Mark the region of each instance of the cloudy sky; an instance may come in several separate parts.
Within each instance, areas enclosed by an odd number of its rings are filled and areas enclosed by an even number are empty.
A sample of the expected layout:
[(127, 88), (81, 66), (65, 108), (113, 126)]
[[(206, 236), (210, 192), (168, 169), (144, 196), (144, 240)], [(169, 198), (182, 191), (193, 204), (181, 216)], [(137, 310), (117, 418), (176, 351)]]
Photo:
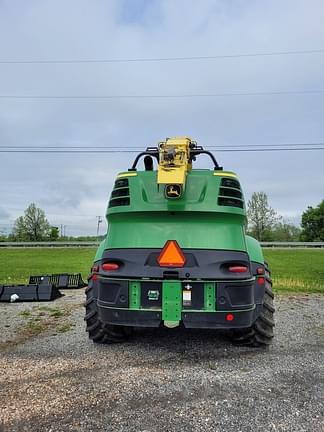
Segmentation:
[[(324, 90), (324, 52), (295, 55), (247, 56), (194, 61), (85, 63), (2, 63), (8, 61), (125, 59), (231, 55), (324, 49), (324, 2), (320, 0), (125, 0), (0, 0), (0, 96), (65, 96), (214, 94)], [(324, 97), (323, 93), (195, 98), (51, 99), (16, 99), (0, 98), (0, 146), (133, 146), (139, 148), (154, 145), (166, 136), (189, 135), (203, 145), (255, 145), (324, 142)], [(96, 234), (96, 215), (103, 215), (115, 175), (118, 171), (128, 169), (134, 154), (50, 154), (0, 153), (0, 230), (8, 230), (13, 222), (32, 201), (44, 209), (52, 225), (64, 224), (68, 235)], [(255, 191), (266, 191), (272, 206), (288, 220), (298, 223), (301, 213), (310, 205), (317, 205), (324, 197), (324, 151), (233, 153), (217, 152), (216, 156), (222, 166), (239, 174), (247, 199)]]

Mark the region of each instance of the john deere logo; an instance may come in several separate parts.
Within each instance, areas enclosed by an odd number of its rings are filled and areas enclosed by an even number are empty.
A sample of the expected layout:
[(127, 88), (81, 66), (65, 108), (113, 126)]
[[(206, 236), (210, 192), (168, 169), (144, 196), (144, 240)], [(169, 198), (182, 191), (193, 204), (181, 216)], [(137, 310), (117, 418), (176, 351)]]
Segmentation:
[(182, 186), (180, 185), (175, 184), (171, 185), (167, 185), (165, 189), (165, 194), (167, 198), (176, 199), (181, 197), (182, 191)]

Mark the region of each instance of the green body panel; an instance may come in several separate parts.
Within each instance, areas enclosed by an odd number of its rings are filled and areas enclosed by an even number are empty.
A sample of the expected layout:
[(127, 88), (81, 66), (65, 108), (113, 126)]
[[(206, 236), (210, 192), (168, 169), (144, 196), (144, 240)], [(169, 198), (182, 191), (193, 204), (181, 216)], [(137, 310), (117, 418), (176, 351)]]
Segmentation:
[(246, 244), (244, 230), (246, 215), (242, 196), (243, 208), (222, 205), (218, 205), (222, 175), (227, 179), (235, 178), (235, 174), (218, 172), (207, 170), (193, 170), (188, 173), (185, 190), (181, 198), (172, 200), (164, 197), (164, 186), (158, 186), (156, 182), (157, 175), (156, 171), (141, 171), (122, 174), (123, 178), (127, 178), (129, 183), (129, 190), (130, 204), (107, 208), (108, 231), (104, 243), (100, 245), (96, 258), (99, 259), (105, 249), (128, 248), (162, 248), (168, 239), (176, 239), (182, 248), (215, 249), (246, 251)]
[(256, 262), (263, 264), (264, 263), (264, 259), (262, 249), (258, 241), (252, 237), (246, 235), (245, 238), (246, 238), (246, 242), (247, 250), (250, 260)]
[(141, 290), (140, 292), (141, 287), (140, 282), (136, 281), (130, 281), (129, 284), (129, 303), (130, 309), (134, 309), (138, 310), (140, 307), (140, 296)]
[(107, 239), (104, 239), (100, 244), (96, 252), (95, 259), (94, 257), (94, 261), (96, 261), (100, 260), (105, 249), (106, 249)]
[(162, 320), (165, 321), (176, 323), (181, 320), (182, 302), (182, 287), (180, 281), (173, 281), (169, 280), (163, 282), (162, 295)]
[[(219, 194), (221, 179), (221, 171), (216, 172), (208, 170), (198, 170), (194, 169), (188, 173), (186, 182), (185, 191), (179, 199), (166, 199), (163, 185), (157, 186), (157, 171), (138, 171), (135, 173), (128, 173), (129, 177), (126, 177), (127, 173), (123, 174), (123, 178), (127, 178), (129, 182), (129, 187), (130, 205), (124, 206), (111, 207), (107, 209), (107, 215), (109, 220), (109, 215), (134, 212), (155, 212), (175, 211), (198, 212), (214, 212), (228, 214), (235, 214), (245, 216), (245, 208), (240, 208), (221, 206), (217, 205), (217, 197), (222, 195)], [(232, 176), (228, 177), (224, 174), (225, 178), (236, 178), (235, 174), (226, 172)]]
[(167, 240), (176, 239), (181, 248), (216, 249), (237, 250), (246, 251), (245, 237), (243, 227), (243, 217), (229, 214), (225, 216), (221, 214), (180, 212), (171, 215), (169, 212), (159, 213), (156, 212), (152, 213), (141, 213), (113, 215), (109, 216), (109, 226), (105, 248), (162, 248)]
[(204, 285), (204, 306), (206, 311), (215, 311), (215, 305), (216, 295), (215, 288), (215, 284), (211, 282), (206, 282)]

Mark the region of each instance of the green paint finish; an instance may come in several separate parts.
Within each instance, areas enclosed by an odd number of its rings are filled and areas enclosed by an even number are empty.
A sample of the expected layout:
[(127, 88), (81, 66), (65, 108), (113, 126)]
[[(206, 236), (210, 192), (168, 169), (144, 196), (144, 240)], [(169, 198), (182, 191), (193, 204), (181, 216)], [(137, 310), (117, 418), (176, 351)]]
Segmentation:
[(168, 281), (164, 281), (162, 291), (162, 321), (169, 321), (176, 322), (181, 320), (182, 300), (182, 287), (180, 281)]
[(248, 252), (250, 260), (256, 262), (260, 263), (264, 263), (264, 259), (262, 250), (260, 245), (258, 241), (252, 237), (245, 235), (247, 251)]
[(252, 261), (263, 263), (264, 261), (259, 243), (254, 239), (245, 235), (246, 213), (245, 206), (241, 208), (231, 206), (219, 205), (218, 200), (221, 187), (224, 194), (228, 190), (234, 191), (235, 187), (225, 185), (221, 186), (222, 178), (230, 179), (237, 178), (222, 172), (205, 169), (193, 169), (187, 174), (185, 189), (183, 195), (178, 200), (168, 200), (165, 196), (164, 185), (157, 185), (157, 171), (141, 171), (126, 173), (122, 178), (128, 180), (128, 185), (119, 189), (129, 189), (129, 205), (124, 205), (107, 208), (106, 216), (108, 223), (108, 229), (106, 238), (100, 245), (96, 254), (95, 260), (99, 260), (106, 249), (141, 248), (162, 248), (168, 239), (176, 239), (182, 249), (197, 249), (247, 251)]
[(140, 282), (134, 281), (130, 281), (129, 284), (129, 308), (132, 309), (140, 309)]
[(142, 213), (127, 213), (112, 215), (109, 218), (109, 226), (106, 241), (106, 249), (121, 248), (162, 248), (168, 239), (176, 239), (181, 248), (212, 249), (235, 250), (245, 251), (246, 247), (244, 229), (244, 217), (230, 214), (180, 212), (173, 213), (169, 212), (144, 212)]
[(215, 284), (211, 282), (208, 282), (204, 284), (204, 307), (205, 311), (215, 311), (215, 303), (216, 299), (215, 292)]
[[(244, 228), (246, 220), (245, 208), (218, 205), (219, 191), (222, 177), (214, 174), (213, 170), (193, 170), (188, 173), (184, 195), (178, 200), (169, 200), (165, 197), (163, 185), (157, 186), (157, 171), (137, 171), (137, 175), (128, 177), (128, 184), (130, 199), (130, 204), (107, 208), (108, 233), (105, 242), (104, 249), (125, 248), (162, 248), (168, 239), (176, 239), (182, 248), (213, 249), (235, 250), (246, 251)], [(104, 250), (100, 246), (100, 251)]]
[(130, 205), (124, 206), (111, 207), (107, 209), (108, 215), (112, 214), (128, 212), (159, 211), (182, 211), (205, 212), (221, 212), (226, 214), (230, 213), (245, 216), (245, 209), (229, 206), (219, 206), (217, 203), (222, 176), (214, 175), (214, 170), (202, 169), (193, 169), (188, 173), (184, 192), (180, 198), (176, 200), (169, 200), (165, 197), (163, 185), (158, 186), (157, 181), (157, 171), (137, 171), (137, 176), (123, 177), (128, 179), (130, 196)]
[(104, 239), (100, 244), (96, 252), (96, 254), (94, 260), (95, 262), (101, 259), (103, 253), (106, 247), (106, 239)]

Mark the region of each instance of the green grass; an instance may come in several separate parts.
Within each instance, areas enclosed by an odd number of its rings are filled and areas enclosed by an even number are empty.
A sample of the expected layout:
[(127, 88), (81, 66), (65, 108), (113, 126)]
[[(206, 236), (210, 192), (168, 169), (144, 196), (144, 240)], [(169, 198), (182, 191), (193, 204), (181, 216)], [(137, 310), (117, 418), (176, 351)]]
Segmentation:
[(324, 294), (324, 249), (271, 249), (265, 249), (264, 252), (265, 259), (268, 263), (272, 274), (274, 288), (276, 292), (289, 293), (320, 293)]
[(73, 323), (67, 322), (69, 323), (62, 324), (61, 326), (57, 327), (57, 332), (61, 333), (65, 333), (72, 329), (75, 325)]
[(6, 249), (0, 248), (0, 283), (4, 284), (8, 283), (27, 283), (30, 275), (35, 275), (61, 273), (77, 273), (81, 272), (84, 280), (87, 278), (95, 253), (95, 248), (67, 248), (63, 249), (45, 248), (36, 248)]
[[(70, 248), (62, 249), (45, 248), (33, 249), (29, 249), (0, 249), (0, 283), (27, 283), (30, 275), (58, 273), (77, 273), (81, 272), (85, 281), (89, 272), (95, 252), (95, 248), (83, 249)], [(265, 258), (268, 262), (271, 270), (274, 283), (274, 288), (276, 292), (287, 293), (320, 293), (324, 294), (324, 249), (264, 249)]]
[(50, 317), (58, 318), (63, 316), (66, 315), (67, 311), (61, 309), (48, 307), (49, 306), (41, 306), (37, 309), (40, 311), (44, 311), (48, 313)]

